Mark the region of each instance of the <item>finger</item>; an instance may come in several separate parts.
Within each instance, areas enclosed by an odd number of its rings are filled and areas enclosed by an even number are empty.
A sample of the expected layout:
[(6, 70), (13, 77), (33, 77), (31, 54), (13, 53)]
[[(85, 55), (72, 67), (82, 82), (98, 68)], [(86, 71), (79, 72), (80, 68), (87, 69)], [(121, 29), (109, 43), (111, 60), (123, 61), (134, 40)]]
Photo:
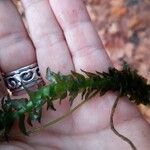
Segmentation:
[(4, 73), (9, 72), (19, 68), (33, 63), (34, 61), (35, 63), (35, 54), (33, 46), (31, 41), (25, 29), (20, 16), (12, 2), (10, 0), (6, 0), (4, 1), (0, 1), (0, 46), (0, 67), (1, 71), (6, 72)]
[[(112, 64), (105, 51), (99, 38), (99, 37), (92, 24), (84, 4), (81, 0), (72, 0), (70, 4), (70, 0), (63, 0), (63, 4), (62, 2), (61, 4), (59, 0), (50, 0), (50, 3), (53, 10), (63, 30), (69, 47), (72, 55), (75, 68), (78, 72), (81, 69), (88, 71), (92, 71), (95, 72), (95, 70), (100, 71), (106, 71)], [(77, 112), (75, 116), (75, 125), (81, 129), (78, 129), (84, 132), (93, 129), (105, 128), (109, 123), (109, 117), (111, 108), (113, 104), (113, 100), (115, 99), (115, 96), (111, 94), (104, 96), (102, 102), (101, 100), (97, 101), (92, 101), (88, 103)], [(135, 114), (135, 109), (127, 102), (123, 101), (121, 105), (121, 110), (117, 111), (119, 112), (117, 118), (121, 123), (122, 119), (122, 118), (127, 119), (131, 118), (136, 115)], [(95, 116), (92, 121), (89, 118), (90, 115)], [(84, 126), (85, 122), (89, 126)]]
[[(71, 4), (69, 0), (65, 0), (60, 4), (59, 0), (50, 1), (53, 10), (61, 26), (64, 31), (66, 39), (72, 55), (73, 57), (75, 68), (79, 71), (81, 68), (87, 70), (106, 70), (107, 67), (112, 65), (106, 53), (103, 48), (102, 44), (97, 33), (94, 28), (86, 9), (85, 5), (84, 4), (81, 0), (72, 0)], [(90, 63), (93, 62), (95, 63)]]
[(25, 12), (31, 35), (33, 41), (36, 48), (37, 57), (40, 69), (44, 78), (45, 78), (45, 71), (47, 67), (49, 67), (54, 71), (60, 71), (64, 73), (68, 73), (69, 71), (74, 69), (70, 54), (62, 31), (50, 7), (49, 2), (48, 0), (22, 0), (24, 8), (25, 8)]
[[(67, 73), (74, 69), (70, 53), (67, 45), (62, 31), (52, 11), (48, 0), (22, 0), (25, 10), (26, 18), (28, 23), (29, 29), (34, 45), (36, 49), (37, 58), (40, 70), (42, 74), (43, 78), (45, 78), (45, 72), (47, 67), (50, 67), (51, 70), (56, 72), (59, 71), (62, 73)], [(63, 101), (61, 105), (59, 106), (58, 102), (54, 104), (57, 111), (56, 112), (50, 111), (49, 110), (50, 113), (42, 115), (47, 117), (44, 119), (44, 122), (50, 120), (50, 118), (58, 117), (58, 115), (61, 115), (69, 109), (69, 102), (67, 101)], [(64, 132), (69, 130), (68, 128), (62, 129), (62, 124), (60, 129), (60, 124), (57, 124), (54, 128), (57, 128), (59, 125), (59, 131), (61, 130)], [(49, 129), (53, 130), (53, 127)]]

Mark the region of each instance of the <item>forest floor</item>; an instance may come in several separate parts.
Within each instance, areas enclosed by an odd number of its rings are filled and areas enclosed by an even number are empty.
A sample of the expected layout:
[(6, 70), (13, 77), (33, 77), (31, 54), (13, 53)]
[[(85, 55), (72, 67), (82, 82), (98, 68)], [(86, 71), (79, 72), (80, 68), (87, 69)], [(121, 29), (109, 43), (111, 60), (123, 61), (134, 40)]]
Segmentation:
[[(139, 74), (143, 75), (148, 80), (150, 84), (150, 0), (84, 0), (87, 4), (87, 8), (94, 24), (104, 45), (104, 46), (108, 53), (115, 67), (119, 69), (121, 68), (122, 60), (125, 60), (132, 67), (138, 70)], [(144, 106), (140, 106), (140, 109), (145, 118), (150, 122), (150, 108)], [(20, 3), (18, 5), (21, 13), (24, 17), (23, 9)]]
[[(132, 67), (138, 70), (139, 74), (143, 75), (148, 80), (150, 84), (150, 0), (87, 0), (87, 7), (92, 20), (94, 23), (103, 42), (104, 46), (108, 53), (115, 67), (120, 68), (123, 60), (127, 61)], [(145, 106), (140, 106), (142, 113), (146, 119), (150, 122), (150, 108), (144, 107)]]

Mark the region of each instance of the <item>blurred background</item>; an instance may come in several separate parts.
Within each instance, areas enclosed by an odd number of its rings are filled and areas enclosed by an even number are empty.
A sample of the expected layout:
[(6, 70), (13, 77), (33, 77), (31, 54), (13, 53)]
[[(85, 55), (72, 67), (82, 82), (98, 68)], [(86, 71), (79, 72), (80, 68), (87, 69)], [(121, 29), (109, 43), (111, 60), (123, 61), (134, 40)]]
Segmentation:
[[(121, 68), (122, 60), (127, 61), (130, 66), (138, 70), (139, 74), (147, 78), (150, 84), (150, 0), (84, 0), (92, 20), (96, 28), (111, 59), (115, 67), (119, 69)], [(146, 120), (150, 123), (150, 108), (141, 105), (139, 108)], [(18, 8), (22, 16), (25, 22), (25, 17), (23, 9), (20, 2), (18, 0), (14, 0), (14, 1)]]

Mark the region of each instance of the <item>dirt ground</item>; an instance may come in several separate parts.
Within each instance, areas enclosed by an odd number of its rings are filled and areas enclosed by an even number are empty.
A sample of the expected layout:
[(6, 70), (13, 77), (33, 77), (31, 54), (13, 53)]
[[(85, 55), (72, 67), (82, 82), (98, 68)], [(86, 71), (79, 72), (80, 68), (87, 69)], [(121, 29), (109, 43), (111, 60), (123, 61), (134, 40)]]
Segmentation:
[[(150, 84), (150, 0), (87, 0), (87, 7), (92, 20), (96, 27), (106, 49), (115, 67), (120, 68), (121, 64), (121, 60), (127, 61), (133, 68), (137, 69), (140, 74), (147, 78)], [(150, 109), (144, 106), (140, 106), (142, 113), (146, 119), (150, 122)]]
[[(123, 60), (127, 61), (132, 67), (137, 69), (139, 73), (145, 77), (150, 83), (150, 14), (150, 0), (83, 0), (86, 2), (88, 11), (95, 26), (96, 27), (106, 49), (115, 67), (119, 69), (121, 66)], [(140, 106), (141, 111), (145, 118), (150, 122), (150, 110), (148, 107)], [(23, 10), (20, 3), (18, 3), (19, 9), (24, 17)]]

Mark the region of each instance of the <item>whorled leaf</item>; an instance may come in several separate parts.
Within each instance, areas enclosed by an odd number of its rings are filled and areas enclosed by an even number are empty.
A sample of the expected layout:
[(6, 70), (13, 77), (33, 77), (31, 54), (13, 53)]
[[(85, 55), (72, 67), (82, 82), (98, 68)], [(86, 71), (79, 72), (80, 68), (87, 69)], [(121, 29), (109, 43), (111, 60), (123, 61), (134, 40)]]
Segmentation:
[[(68, 75), (62, 75), (59, 73), (54, 73), (48, 68), (46, 73), (46, 77), (50, 83), (49, 85), (46, 85), (36, 90), (37, 91), (28, 92), (29, 96), (29, 99), (12, 100), (10, 97), (2, 100), (2, 109), (0, 109), (0, 132), (3, 131), (4, 135), (8, 135), (11, 128), (16, 119), (19, 119), (19, 126), (22, 133), (27, 134), (25, 124), (26, 120), (31, 127), (33, 122), (36, 121), (40, 122), (42, 115), (42, 107), (46, 102), (48, 109), (56, 110), (53, 103), (56, 99), (60, 100), (60, 102), (68, 96), (68, 99), (71, 106), (76, 98), (80, 92), (81, 94), (81, 98), (84, 100), (90, 99), (98, 93), (100, 93), (100, 96), (104, 95), (108, 91), (116, 91), (120, 92), (121, 96), (128, 96), (133, 103), (139, 104), (141, 103), (145, 105), (150, 105), (150, 86), (144, 78), (138, 75), (136, 71), (132, 71), (127, 65), (124, 65), (123, 69), (120, 71), (114, 68), (108, 68), (108, 72), (104, 72), (100, 73), (100, 72), (93, 73), (81, 70), (88, 76), (86, 78), (81, 74), (73, 71)], [(25, 119), (25, 114), (29, 115), (28, 116), (28, 120)]]
[(19, 128), (23, 134), (28, 135), (26, 130), (25, 123), (25, 114), (20, 114), (19, 117)]

